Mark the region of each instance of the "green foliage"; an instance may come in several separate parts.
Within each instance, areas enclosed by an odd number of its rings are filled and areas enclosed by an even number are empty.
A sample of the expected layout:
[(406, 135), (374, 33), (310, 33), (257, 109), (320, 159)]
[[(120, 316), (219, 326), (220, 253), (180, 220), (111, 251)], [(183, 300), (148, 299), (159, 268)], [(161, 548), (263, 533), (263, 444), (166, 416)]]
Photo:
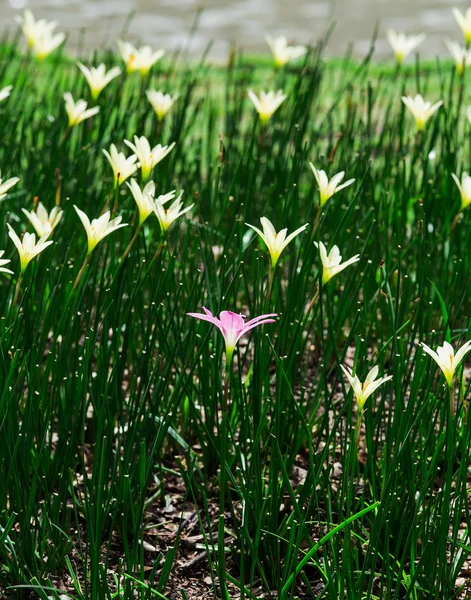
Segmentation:
[[(179, 56), (157, 64), (145, 82), (136, 74), (114, 80), (99, 97), (100, 113), (64, 137), (67, 123), (62, 93), (89, 99), (87, 84), (73, 62), (56, 54), (42, 64), (21, 55), (14, 41), (0, 48), (0, 88), (13, 83), (12, 95), (0, 104), (0, 165), (2, 176), (22, 178), (0, 205), (1, 243), (16, 275), (0, 277), (0, 583), (7, 598), (58, 597), (57, 578), (69, 576), (71, 597), (79, 599), (164, 598), (176, 564), (180, 533), (164, 553), (156, 553), (150, 566), (144, 543), (152, 514), (164, 507), (168, 477), (180, 477), (187, 502), (194, 502), (216, 596), (218, 573), (226, 569), (227, 585), (239, 590), (237, 597), (324, 598), (455, 599), (457, 578), (469, 554), (468, 462), (471, 431), (462, 414), (469, 390), (466, 371), (456, 416), (449, 415), (448, 393), (434, 363), (419, 350), (418, 342), (462, 344), (469, 336), (470, 281), (468, 213), (451, 231), (461, 201), (450, 174), (470, 170), (467, 74), (461, 82), (448, 65), (415, 65), (401, 71), (348, 58), (324, 63), (320, 47), (297, 65), (274, 73), (268, 65), (235, 56), (226, 68), (189, 63)], [(119, 261), (136, 228), (136, 206), (126, 186), (119, 188), (117, 211), (129, 225), (99, 243), (76, 291), (72, 286), (86, 254), (86, 236), (72, 204), (96, 218), (102, 212), (113, 185), (112, 171), (101, 151), (112, 143), (128, 153), (122, 141), (143, 134), (154, 144), (176, 142), (176, 148), (152, 172), (158, 193), (184, 189), (187, 203), (195, 202), (194, 210), (176, 223), (156, 260), (150, 264), (162, 238), (156, 218), (151, 215), (122, 266)], [(19, 231), (31, 230), (20, 208), (32, 209), (35, 196), (50, 209), (55, 205), (59, 177), (63, 217), (51, 238), (55, 242), (30, 264), (23, 279), (18, 306), (13, 301), (20, 263), (7, 233), (7, 222)], [(235, 352), (227, 415), (219, 413), (223, 391), (223, 339), (215, 328), (185, 316), (205, 306), (216, 314), (225, 308), (253, 317), (266, 312), (278, 312), (277, 322), (252, 331)], [(361, 379), (374, 364), (394, 378), (367, 401), (359, 450), (353, 441), (357, 409), (338, 365), (353, 364)], [(269, 255), (246, 223), (258, 225), (261, 215), (290, 232), (306, 222), (311, 226), (284, 250), (268, 294)], [(345, 259), (360, 253), (360, 261), (333, 278), (306, 313), (321, 278), (317, 241), (338, 245)], [(314, 236), (318, 196), (309, 161), (332, 175), (344, 170), (356, 183), (331, 198), (324, 207)], [(418, 138), (400, 95), (418, 93), (445, 103)], [(289, 96), (263, 131), (245, 91), (282, 88)], [(143, 93), (150, 87), (180, 95), (161, 129)], [(218, 503), (218, 470), (223, 456), (225, 518), (216, 530), (210, 508)], [(110, 67), (119, 60), (108, 52), (100, 57)]]

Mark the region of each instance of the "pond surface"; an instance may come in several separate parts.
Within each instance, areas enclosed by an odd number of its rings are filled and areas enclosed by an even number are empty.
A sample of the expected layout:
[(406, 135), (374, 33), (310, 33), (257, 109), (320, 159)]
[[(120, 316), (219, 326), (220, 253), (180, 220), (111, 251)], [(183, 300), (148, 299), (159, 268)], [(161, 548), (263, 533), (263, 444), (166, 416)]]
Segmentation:
[(461, 33), (450, 10), (455, 4), (464, 12), (470, 4), (452, 0), (272, 0), (5, 0), (0, 0), (0, 30), (14, 26), (13, 16), (28, 6), (37, 17), (59, 20), (62, 29), (70, 34), (67, 47), (71, 53), (79, 48), (80, 40), (89, 49), (113, 45), (116, 38), (122, 34), (127, 18), (133, 13), (125, 39), (171, 50), (185, 44), (199, 8), (202, 10), (197, 31), (193, 39), (191, 49), (196, 56), (201, 54), (209, 41), (213, 41), (210, 57), (223, 61), (227, 55), (229, 44), (233, 40), (247, 52), (267, 51), (264, 34), (285, 34), (291, 40), (303, 43), (312, 42), (325, 33), (331, 23), (336, 22), (326, 50), (327, 55), (341, 56), (347, 51), (349, 43), (353, 42), (355, 55), (362, 57), (368, 50), (376, 23), (381, 26), (375, 54), (381, 57), (389, 54), (389, 47), (384, 38), (384, 31), (389, 27), (412, 33), (425, 32), (429, 36), (421, 47), (421, 56), (448, 55), (443, 41), (445, 37), (462, 41)]

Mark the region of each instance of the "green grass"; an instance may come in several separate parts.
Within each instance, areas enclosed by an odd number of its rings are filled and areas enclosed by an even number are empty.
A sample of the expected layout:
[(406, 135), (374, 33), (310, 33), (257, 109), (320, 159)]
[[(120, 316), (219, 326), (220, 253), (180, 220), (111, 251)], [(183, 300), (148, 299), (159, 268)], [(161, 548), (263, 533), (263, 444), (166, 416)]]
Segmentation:
[[(267, 61), (235, 56), (227, 68), (170, 57), (157, 65), (143, 84), (137, 74), (113, 80), (100, 97), (100, 114), (76, 127), (64, 141), (67, 122), (62, 93), (89, 99), (85, 81), (73, 62), (57, 53), (41, 65), (21, 55), (15, 40), (0, 46), (0, 88), (13, 83), (12, 96), (0, 104), (0, 169), (4, 178), (19, 176), (21, 181), (0, 205), (1, 244), (16, 274), (0, 277), (0, 587), (4, 598), (56, 598), (66, 590), (75, 599), (190, 598), (180, 566), (193, 555), (183, 543), (185, 516), (165, 517), (169, 502), (195, 513), (196, 551), (205, 551), (208, 559), (193, 578), (210, 577), (208, 597), (439, 600), (466, 597), (462, 582), (470, 553), (469, 466), (471, 431), (461, 410), (469, 395), (469, 369), (462, 369), (460, 405), (454, 418), (449, 412), (448, 393), (438, 367), (419, 348), (421, 340), (434, 347), (446, 339), (458, 345), (470, 338), (470, 214), (451, 230), (461, 199), (450, 174), (471, 169), (467, 104), (471, 102), (467, 73), (462, 84), (450, 63), (414, 63), (397, 74), (391, 65), (350, 59), (323, 61), (320, 48), (299, 65), (274, 73)], [(157, 219), (151, 215), (123, 266), (118, 262), (133, 234), (135, 225), (118, 230), (98, 245), (77, 290), (71, 288), (86, 254), (86, 236), (72, 204), (94, 217), (100, 215), (113, 184), (111, 169), (101, 151), (113, 143), (129, 154), (122, 140), (145, 134), (153, 144), (176, 142), (175, 149), (152, 173), (159, 193), (184, 189), (185, 204), (196, 202), (193, 211), (175, 224), (157, 260), (148, 266), (162, 239)], [(55, 242), (31, 263), (24, 276), (18, 305), (12, 304), (20, 262), (5, 225), (31, 232), (20, 208), (32, 209), (34, 196), (52, 209), (60, 173), (63, 218), (51, 238)], [(251, 316), (276, 311), (277, 322), (255, 330), (238, 346), (230, 379), (228, 412), (222, 416), (224, 354), (222, 337), (215, 328), (186, 316), (204, 306), (217, 313), (225, 308)], [(339, 365), (354, 365), (361, 379), (374, 364), (394, 378), (368, 399), (359, 448), (354, 443), (356, 404)], [(268, 297), (269, 256), (247, 223), (258, 225), (261, 215), (291, 232), (306, 222), (311, 226), (284, 250)], [(322, 287), (311, 312), (304, 313), (320, 281), (320, 259), (314, 241), (338, 245), (345, 259), (359, 253), (360, 260)], [(319, 199), (309, 161), (332, 174), (342, 170), (357, 181), (325, 204), (316, 234), (311, 236)], [(246, 94), (247, 88), (284, 89), (289, 95), (263, 133)], [(400, 95), (418, 93), (445, 103), (418, 139)], [(160, 132), (143, 90), (152, 87), (180, 95)], [(136, 205), (124, 184), (116, 204), (126, 223), (135, 224)], [(221, 456), (226, 489), (224, 507), (220, 503)], [(165, 522), (174, 520), (175, 536), (164, 538)], [(120, 61), (108, 52), (101, 57), (109, 66)], [(225, 577), (229, 591), (219, 588)]]

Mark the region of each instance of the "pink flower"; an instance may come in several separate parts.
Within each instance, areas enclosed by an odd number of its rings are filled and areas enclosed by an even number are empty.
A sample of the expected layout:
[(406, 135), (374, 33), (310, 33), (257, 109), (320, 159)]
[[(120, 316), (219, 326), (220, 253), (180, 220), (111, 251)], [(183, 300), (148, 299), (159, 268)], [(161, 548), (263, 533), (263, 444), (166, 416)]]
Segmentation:
[(226, 364), (229, 365), (231, 363), (234, 350), (237, 343), (241, 337), (252, 329), (260, 325), (267, 323), (271, 323), (276, 320), (270, 317), (277, 317), (276, 313), (262, 315), (246, 322), (242, 316), (230, 311), (221, 311), (219, 319), (213, 315), (210, 311), (203, 307), (204, 313), (187, 313), (187, 315), (210, 322), (216, 326), (220, 330), (224, 337), (226, 346)]

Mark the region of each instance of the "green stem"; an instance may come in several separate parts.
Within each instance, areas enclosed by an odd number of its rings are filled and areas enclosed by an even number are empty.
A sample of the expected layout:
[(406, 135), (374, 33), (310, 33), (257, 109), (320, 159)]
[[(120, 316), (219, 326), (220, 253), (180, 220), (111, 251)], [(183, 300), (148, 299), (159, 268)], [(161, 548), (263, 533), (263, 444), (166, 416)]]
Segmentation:
[(224, 600), (229, 600), (229, 596), (226, 583), (225, 546), (225, 504), (226, 482), (227, 444), (227, 434), (228, 402), (230, 383), (230, 375), (231, 357), (226, 357), (226, 366), (224, 380), (223, 394), (221, 404), (220, 450), (220, 486), (219, 509), (218, 532), (218, 571), (220, 588)]
[(124, 262), (124, 261), (130, 252), (139, 234), (142, 227), (142, 223), (139, 223), (138, 227), (136, 228), (135, 232), (126, 249), (120, 259), (120, 263)]
[(314, 240), (315, 235), (317, 231), (320, 222), (321, 212), (321, 206), (319, 202), (319, 204), (315, 221), (313, 227), (311, 235), (311, 240)]
[(269, 279), (267, 291), (267, 301), (269, 307), (271, 304), (272, 295), (273, 291), (274, 277), (275, 272), (276, 264), (270, 266)]
[(79, 284), (85, 270), (89, 262), (91, 255), (92, 254), (87, 254), (87, 255), (81, 268), (79, 272), (78, 273), (73, 286), (72, 291), (76, 290)]
[(318, 541), (305, 555), (301, 561), (298, 564), (294, 572), (290, 576), (281, 590), (280, 596), (280, 600), (286, 600), (288, 590), (296, 578), (322, 545), (324, 545), (327, 541), (354, 521), (360, 518), (369, 512), (375, 509), (381, 504), (378, 501), (353, 515), (335, 527)]
[(449, 385), (451, 386), (448, 386), (449, 391), (450, 409), (450, 418), (453, 418), (455, 414), (455, 405), (454, 394), (453, 385)]
[(362, 409), (358, 411), (357, 419), (355, 427), (354, 440), (357, 447), (358, 449), (360, 434), (363, 415), (363, 409)]
[(16, 284), (14, 297), (13, 299), (12, 306), (16, 306), (19, 298), (20, 290), (23, 277), (23, 272), (21, 272), (19, 276)]
[(306, 309), (305, 314), (308, 315), (312, 309), (318, 298), (319, 297), (320, 287), (318, 286), (314, 296), (308, 305)]

